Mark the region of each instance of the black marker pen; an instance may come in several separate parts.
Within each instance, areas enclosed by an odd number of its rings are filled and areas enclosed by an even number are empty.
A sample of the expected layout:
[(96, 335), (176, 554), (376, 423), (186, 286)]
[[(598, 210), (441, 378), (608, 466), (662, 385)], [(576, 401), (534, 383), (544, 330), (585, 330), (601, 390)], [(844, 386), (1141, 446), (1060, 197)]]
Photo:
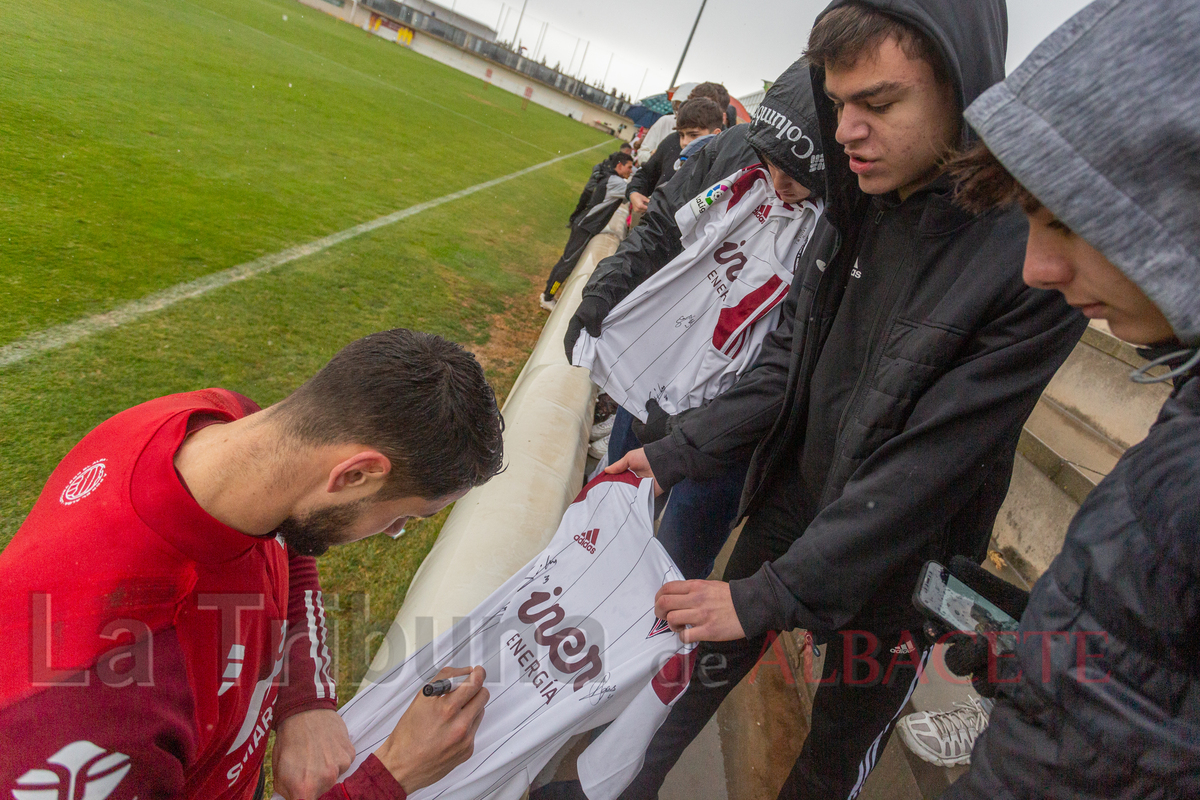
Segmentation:
[(447, 694), (454, 690), (469, 678), (470, 674), (459, 676), (446, 679), (435, 680), (428, 683), (422, 688), (422, 694), (427, 697), (440, 696)]

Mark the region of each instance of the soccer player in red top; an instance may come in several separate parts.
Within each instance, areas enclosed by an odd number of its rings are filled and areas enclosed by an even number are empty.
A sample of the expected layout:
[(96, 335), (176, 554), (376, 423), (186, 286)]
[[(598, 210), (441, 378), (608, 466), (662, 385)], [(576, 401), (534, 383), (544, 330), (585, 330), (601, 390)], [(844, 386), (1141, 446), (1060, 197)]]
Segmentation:
[(315, 555), (379, 532), (396, 534), (411, 517), (430, 516), (498, 472), (502, 459), (502, 422), (494, 396), (475, 357), (439, 337), (397, 329), (354, 341), (290, 397), (264, 410), (236, 392), (212, 389), (158, 398), (115, 415), (84, 437), (59, 464), (15, 537), (0, 555), (0, 600), (9, 633), (0, 655), (0, 795), (27, 800), (50, 798), (250, 800), (259, 790), (267, 734), (275, 729), (274, 787), (290, 800), (397, 798), (433, 782), (469, 756), (487, 698), (482, 667), (446, 697), (417, 698), (376, 753), (343, 784), (334, 783), (355, 755), (337, 712)]

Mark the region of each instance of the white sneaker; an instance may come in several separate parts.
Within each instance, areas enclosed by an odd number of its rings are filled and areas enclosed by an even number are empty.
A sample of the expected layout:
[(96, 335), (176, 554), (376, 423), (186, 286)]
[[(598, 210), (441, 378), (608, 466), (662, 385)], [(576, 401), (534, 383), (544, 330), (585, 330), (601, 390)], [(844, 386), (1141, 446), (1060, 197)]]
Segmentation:
[(607, 454), (610, 440), (610, 435), (606, 435), (601, 438), (590, 443), (588, 449), (589, 456), (598, 460), (604, 459)]
[(615, 420), (615, 414), (592, 426), (589, 437), (589, 442), (594, 442), (600, 439), (609, 437), (613, 429)]
[(955, 703), (956, 709), (952, 711), (916, 712), (903, 717), (897, 724), (897, 730), (906, 746), (916, 755), (925, 761), (943, 767), (969, 765), (972, 748), (980, 732), (987, 726), (989, 714), (976, 698), (972, 697), (965, 703)]
[(557, 299), (547, 299), (544, 294), (539, 294), (538, 301), (541, 308), (547, 311), (553, 311), (557, 304)]

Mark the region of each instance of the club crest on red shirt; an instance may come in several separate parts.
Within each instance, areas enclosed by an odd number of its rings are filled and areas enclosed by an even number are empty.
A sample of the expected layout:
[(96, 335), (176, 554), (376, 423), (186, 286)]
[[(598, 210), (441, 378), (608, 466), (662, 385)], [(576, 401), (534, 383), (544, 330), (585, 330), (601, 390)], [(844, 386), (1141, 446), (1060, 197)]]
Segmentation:
[(71, 505), (85, 498), (101, 485), (106, 475), (105, 468), (106, 459), (99, 459), (81, 470), (72, 479), (60, 495), (59, 502), (66, 506)]

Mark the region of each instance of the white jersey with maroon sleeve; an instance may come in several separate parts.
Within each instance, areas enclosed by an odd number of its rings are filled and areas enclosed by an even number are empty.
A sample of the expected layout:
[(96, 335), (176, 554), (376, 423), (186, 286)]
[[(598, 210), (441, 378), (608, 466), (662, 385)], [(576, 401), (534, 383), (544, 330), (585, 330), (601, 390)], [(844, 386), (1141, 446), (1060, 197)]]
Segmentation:
[(759, 165), (738, 171), (680, 208), (675, 217), (682, 235), (683, 252), (630, 293), (605, 317), (599, 339), (583, 330), (572, 353), (572, 363), (590, 369), (593, 381), (629, 412), (645, 422), (647, 401), (652, 398), (669, 414), (698, 406), (728, 390), (757, 357), (764, 338), (778, 324), (780, 304), (788, 293), (797, 260), (810, 239), (824, 206), (820, 200), (786, 204), (775, 195), (767, 169)]
[(652, 481), (627, 474), (602, 476), (588, 485), (568, 510), (548, 547), (453, 628), (356, 695), (341, 711), (358, 754), (347, 775), (383, 743), (420, 689), (443, 667), (485, 666), (490, 697), (475, 739), (474, 755), (434, 785), (409, 794), (415, 800), (519, 799), (531, 781), (571, 736), (610, 722), (614, 724), (578, 760), (584, 791), (591, 800), (615, 799), (640, 769), (646, 746), (690, 678), (692, 645), (686, 645), (653, 613), (654, 595), (664, 583), (682, 577), (652, 533)]

